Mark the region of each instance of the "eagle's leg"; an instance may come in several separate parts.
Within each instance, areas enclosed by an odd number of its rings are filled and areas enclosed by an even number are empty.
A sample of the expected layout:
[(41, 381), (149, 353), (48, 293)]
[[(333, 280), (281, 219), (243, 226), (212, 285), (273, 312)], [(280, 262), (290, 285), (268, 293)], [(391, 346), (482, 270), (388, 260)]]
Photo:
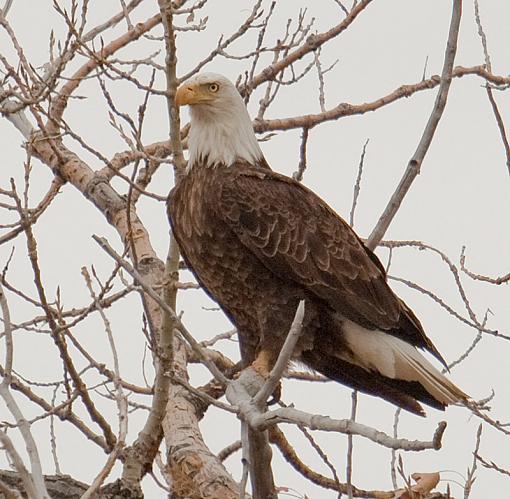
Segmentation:
[[(274, 366), (279, 355), (272, 349), (263, 348), (259, 352), (256, 358), (250, 367), (257, 372), (260, 376), (264, 378), (268, 378), (271, 371)], [(280, 400), (281, 394), (281, 383), (279, 382), (274, 391), (269, 401), (268, 400), (268, 405), (272, 405), (276, 403)]]
[(251, 368), (255, 370), (259, 375), (265, 378), (269, 377), (269, 375), (277, 359), (277, 355), (273, 349), (262, 348), (257, 355), (257, 356), (251, 365)]

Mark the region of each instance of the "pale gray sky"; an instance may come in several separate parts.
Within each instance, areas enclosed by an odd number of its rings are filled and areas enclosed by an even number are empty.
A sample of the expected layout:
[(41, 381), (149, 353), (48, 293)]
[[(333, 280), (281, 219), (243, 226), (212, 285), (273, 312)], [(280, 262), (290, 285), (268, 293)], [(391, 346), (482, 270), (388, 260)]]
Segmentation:
[[(503, 147), (481, 79), (468, 75), (452, 83), (447, 107), (420, 174), (386, 235), (388, 239), (420, 240), (445, 252), (457, 266), (462, 246), (466, 246), (467, 263), (473, 271), (494, 277), (509, 272), (510, 239), (508, 225), (510, 180)], [(324, 67), (339, 61), (326, 76), (326, 108), (344, 102), (359, 104), (384, 96), (402, 84), (420, 82), (427, 59), (426, 77), (441, 71), (452, 3), (439, 0), (375, 0), (350, 29), (324, 48), (321, 55)], [(375, 112), (323, 124), (311, 131), (304, 182), (344, 217), (348, 218), (361, 149), (369, 138), (355, 227), (361, 237), (367, 237), (383, 210), (419, 140), (434, 101), (436, 89), (411, 96)], [(68, 184), (36, 226), (43, 276), (51, 295), (60, 287), (65, 307), (80, 306), (89, 301), (79, 268), (93, 265), (106, 277), (112, 264), (90, 237), (95, 233), (105, 236), (120, 249), (119, 239), (95, 208)], [(442, 450), (403, 454), (406, 472), (442, 471), (455, 497), (463, 495), (459, 483), (471, 463), (478, 420), (465, 409), (453, 407), (444, 414), (430, 408), (427, 420), (402, 413), (399, 436), (429, 440), (439, 420), (448, 422)], [(484, 335), (473, 354), (450, 374), (453, 380), (476, 399), (485, 397), (495, 390), (491, 416), (506, 423), (510, 407), (508, 384), (509, 342)], [(391, 285), (418, 315), (432, 340), (449, 362), (457, 358), (472, 343), (477, 331), (454, 319), (428, 297), (395, 281)], [(468, 318), (451, 273), (439, 256), (407, 248), (394, 251), (390, 274), (412, 281), (436, 293), (464, 317)], [(209, 18), (207, 31), (184, 33), (179, 41), (179, 71), (184, 74), (212, 49), (221, 34), (229, 34), (251, 9), (251, 2), (211, 0), (205, 10)], [(47, 62), (49, 30), (63, 37), (63, 23), (53, 14), (50, 1), (15, 0), (9, 17), (32, 64), (37, 67)], [(93, 83), (86, 83), (77, 92), (88, 99), (71, 101), (66, 115), (69, 123), (108, 158), (126, 147), (108, 124), (108, 112)], [(119, 349), (122, 375), (134, 382), (143, 383), (141, 368), (144, 344), (137, 296), (122, 301), (110, 314)], [(350, 415), (350, 390), (339, 385), (290, 382), (284, 384), (283, 399), (304, 410), (342, 419)], [(106, 457), (65, 424), (57, 427), (62, 471), (89, 483)], [(16, 367), (30, 379), (48, 381), (60, 377), (60, 363), (54, 351), (47, 351), (47, 340), (35, 334), (21, 333), (15, 335)], [(480, 0), (480, 7), (495, 75), (508, 75), (509, 3)], [(474, 282), (462, 275), (468, 298), (480, 321), (489, 307), (488, 328), (510, 333), (508, 285), (498, 287)], [(363, 488), (390, 489), (389, 451), (357, 437), (354, 452), (354, 484)], [(215, 305), (200, 291), (184, 291), (179, 296), (178, 309), (184, 311), (183, 320), (200, 341), (231, 327), (221, 313), (202, 310)], [(319, 112), (317, 73), (311, 72), (299, 86), (285, 88), (267, 114), (267, 119)], [(315, 17), (318, 32), (336, 24), (340, 11), (333, 1), (308, 2), (280, 0), (267, 39), (280, 38), (287, 18), (296, 16), (300, 6), (308, 6), (307, 17)], [(22, 136), (6, 119), (0, 120), (0, 139), (4, 152), (0, 187), (7, 188), (11, 176), (22, 186), (24, 153)], [(289, 175), (297, 168), (300, 131), (277, 134), (261, 146), (273, 169)], [(456, 65), (472, 66), (484, 63), (471, 2), (465, 2)], [(163, 204), (144, 198), (138, 210), (161, 259), (165, 257), (168, 243), (168, 224)], [(205, 416), (204, 435), (212, 450), (218, 450), (239, 437), (237, 422), (212, 407)], [(30, 295), (35, 293), (25, 253), (23, 237), (0, 247), (0, 267), (16, 248), (8, 276)], [(359, 421), (391, 434), (395, 407), (363, 394), (359, 401)], [(274, 450), (276, 482), (314, 498), (336, 497), (300, 479)], [(152, 97), (143, 135), (146, 143), (167, 138), (167, 108), (162, 97)], [(500, 433), (485, 424), (480, 449), (482, 455), (509, 469), (508, 442)], [(75, 332), (99, 359), (111, 361), (101, 323), (95, 318), (77, 327)], [(509, 488), (508, 478), (479, 468), (472, 497), (505, 497)], [(346, 437), (329, 434), (315, 434), (337, 468), (341, 480), (345, 479)], [(134, 116), (143, 96), (127, 83), (110, 87), (121, 110)], [(48, 168), (35, 161), (31, 187), (31, 204), (36, 204), (52, 179)], [(328, 471), (295, 429), (287, 428), (307, 464), (328, 475)], [(119, 2), (102, 2), (90, 1), (90, 26), (102, 21), (118, 10)], [(46, 422), (34, 426), (48, 474), (53, 472)], [(245, 67), (243, 62), (221, 59), (206, 67), (234, 79)], [(173, 185), (169, 167), (163, 167), (149, 189), (165, 195)], [(15, 323), (25, 321), (32, 311), (13, 296), (9, 296)], [(506, 125), (510, 126), (510, 93), (494, 91)], [(156, 1), (144, 3), (132, 16), (135, 23), (157, 12)], [(236, 478), (240, 478), (240, 453), (226, 461)], [(130, 426), (130, 442), (135, 437), (144, 418), (135, 414)], [(232, 48), (232, 53), (242, 53), (256, 37), (256, 32)], [(12, 50), (4, 34), (0, 32), (0, 53), (12, 58)], [(209, 378), (204, 369), (192, 368), (193, 381), (199, 383)], [(91, 154), (79, 151), (94, 169), (103, 166)], [(163, 47), (159, 42), (146, 42), (145, 55)], [(225, 351), (235, 357), (237, 344), (225, 344)], [(104, 41), (126, 30), (122, 22)], [(151, 484), (150, 498), (165, 497)], [(260, 92), (248, 107), (255, 114)], [(389, 252), (379, 248), (378, 254), (385, 263)], [(30, 418), (38, 412), (31, 406), (25, 406)], [(105, 403), (113, 421), (116, 413)], [(122, 181), (113, 182), (124, 193)], [(157, 88), (165, 87), (161, 77)]]

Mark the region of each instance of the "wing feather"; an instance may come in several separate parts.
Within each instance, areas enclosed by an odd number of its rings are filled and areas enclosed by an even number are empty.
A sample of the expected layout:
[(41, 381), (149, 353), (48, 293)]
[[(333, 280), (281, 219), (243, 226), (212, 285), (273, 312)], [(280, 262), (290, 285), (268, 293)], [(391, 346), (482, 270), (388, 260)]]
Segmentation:
[(218, 214), (229, 226), (246, 248), (253, 252), (266, 267), (285, 279), (291, 279), (311, 292), (345, 317), (365, 327), (383, 330), (405, 339), (415, 345), (437, 353), (435, 348), (425, 335), (419, 322), (387, 284), (384, 268), (375, 255), (367, 249), (351, 228), (322, 200), (311, 191), (294, 180), (271, 171), (245, 167), (240, 168), (230, 167), (231, 171), (225, 174), (218, 197)]

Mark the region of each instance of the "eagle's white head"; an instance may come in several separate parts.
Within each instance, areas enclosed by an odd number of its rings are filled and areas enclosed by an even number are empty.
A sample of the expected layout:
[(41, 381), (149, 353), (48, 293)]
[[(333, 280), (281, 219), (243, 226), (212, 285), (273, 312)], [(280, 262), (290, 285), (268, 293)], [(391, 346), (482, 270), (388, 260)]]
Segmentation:
[(231, 165), (238, 160), (243, 160), (253, 164), (262, 159), (263, 155), (253, 130), (252, 122), (242, 98), (235, 87), (228, 79), (221, 75), (213, 73), (201, 73), (186, 81), (178, 88), (175, 99), (178, 106), (190, 105), (191, 127), (188, 140), (189, 154), (189, 167), (199, 163), (208, 166), (214, 166), (220, 164)]

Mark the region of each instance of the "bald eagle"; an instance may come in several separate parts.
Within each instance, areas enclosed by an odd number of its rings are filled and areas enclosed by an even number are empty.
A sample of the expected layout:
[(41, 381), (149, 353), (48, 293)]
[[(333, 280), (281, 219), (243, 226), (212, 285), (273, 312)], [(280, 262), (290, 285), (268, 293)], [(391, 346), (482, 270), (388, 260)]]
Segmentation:
[(234, 85), (222, 75), (208, 73), (196, 75), (177, 90), (176, 101), (178, 106), (190, 105), (189, 159), (187, 172), (170, 193), (168, 205), (169, 220), (184, 259), (205, 291), (216, 301), (238, 330), (242, 360), (262, 373), (267, 373), (274, 364), (288, 332), (300, 300), (305, 300), (305, 314), (302, 333), (292, 358), (331, 379), (363, 392), (381, 397), (413, 413), (425, 415), (421, 402), (442, 410), (449, 404), (465, 400), (467, 396), (450, 381), (420, 353), (419, 348), (428, 351), (445, 365), (444, 361), (412, 311), (388, 286), (384, 267), (343, 219), (315, 194), (299, 182), (271, 170), (259, 146), (246, 106)]

